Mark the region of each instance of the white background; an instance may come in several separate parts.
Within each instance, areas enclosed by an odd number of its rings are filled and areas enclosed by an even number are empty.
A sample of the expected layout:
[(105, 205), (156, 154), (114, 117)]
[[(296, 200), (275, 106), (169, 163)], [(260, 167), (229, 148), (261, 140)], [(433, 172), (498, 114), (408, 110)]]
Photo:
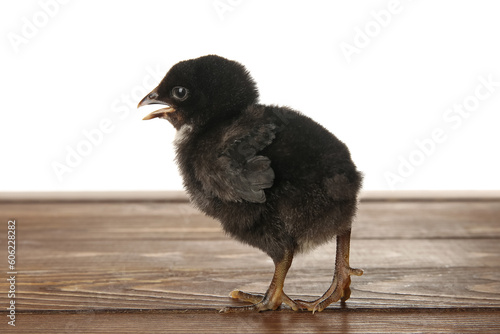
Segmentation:
[[(348, 145), (358, 168), (365, 173), (365, 190), (401, 189), (499, 189), (500, 85), (491, 92), (481, 85), (480, 77), (500, 83), (500, 3), (496, 1), (297, 1), (231, 1), (227, 0), (173, 1), (87, 1), (3, 1), (0, 7), (1, 42), (0, 181), (0, 191), (131, 190), (161, 190), (182, 189), (182, 184), (175, 165), (172, 143), (176, 130), (163, 120), (141, 121), (151, 109), (136, 110), (135, 106), (141, 97), (157, 84), (166, 71), (178, 61), (213, 53), (241, 62), (250, 70), (260, 89), (262, 103), (287, 105), (317, 120)], [(452, 121), (443, 119), (448, 109), (465, 102), (473, 103), (469, 117)], [(441, 130), (444, 141), (432, 144), (427, 140), (437, 128)], [(86, 155), (67, 164), (68, 152), (79, 149)], [(104, 120), (112, 123), (101, 138), (95, 131)], [(348, 44), (358, 49), (349, 57), (341, 50)], [(94, 133), (93, 145), (83, 133)], [(394, 178), (392, 184), (386, 179), (389, 172)], [(478, 88), (483, 99), (474, 98)], [(54, 166), (67, 167), (55, 173)], [(423, 150), (417, 141), (428, 143)], [(359, 32), (368, 30), (371, 37)]]

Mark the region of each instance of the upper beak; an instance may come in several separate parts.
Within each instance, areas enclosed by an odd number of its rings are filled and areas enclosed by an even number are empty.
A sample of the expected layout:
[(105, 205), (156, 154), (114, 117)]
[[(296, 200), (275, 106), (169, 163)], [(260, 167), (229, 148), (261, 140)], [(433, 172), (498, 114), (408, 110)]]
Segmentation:
[(143, 118), (143, 120), (147, 120), (159, 117), (164, 118), (165, 118), (167, 114), (175, 111), (175, 109), (165, 102), (160, 100), (158, 100), (158, 97), (157, 88), (156, 88), (148, 94), (139, 102), (138, 107), (138, 108), (146, 105), (159, 104), (167, 105), (167, 107), (154, 111)]

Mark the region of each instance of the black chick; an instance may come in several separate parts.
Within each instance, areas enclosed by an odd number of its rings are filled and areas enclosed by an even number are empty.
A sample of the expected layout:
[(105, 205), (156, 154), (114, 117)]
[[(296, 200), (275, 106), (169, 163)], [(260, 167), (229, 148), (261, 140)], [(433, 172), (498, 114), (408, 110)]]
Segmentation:
[[(186, 190), (194, 204), (206, 214), (219, 220), (224, 230), (239, 241), (261, 249), (271, 257), (275, 264), (275, 273), (267, 292), (262, 296), (234, 290), (230, 297), (254, 304), (241, 308), (227, 307), (223, 311), (254, 309), (260, 311), (277, 309), (283, 302), (295, 310), (305, 308), (311, 311), (321, 311), (332, 302), (348, 300), (350, 293), (350, 275), (362, 275), (362, 270), (349, 268), (349, 253), (351, 224), (356, 212), (357, 196), (363, 179), (351, 159), (348, 148), (332, 134), (313, 120), (289, 108), (258, 104), (258, 92), (255, 83), (246, 69), (240, 64), (215, 55), (210, 55), (180, 62), (171, 68), (159, 85), (137, 105), (162, 104), (167, 106), (148, 115), (143, 119), (166, 118), (177, 130), (175, 141), (177, 160)], [(334, 279), (330, 287), (323, 296), (312, 302), (290, 299), (283, 291), (284, 280), (295, 254), (307, 251), (332, 239), (337, 235), (337, 248)]]

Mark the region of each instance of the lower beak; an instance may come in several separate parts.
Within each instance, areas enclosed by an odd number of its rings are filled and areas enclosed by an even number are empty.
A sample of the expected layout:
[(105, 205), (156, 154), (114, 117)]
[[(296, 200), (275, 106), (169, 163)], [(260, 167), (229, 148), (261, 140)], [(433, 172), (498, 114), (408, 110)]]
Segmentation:
[(141, 100), (138, 105), (138, 108), (146, 105), (159, 104), (167, 105), (167, 107), (157, 110), (149, 114), (142, 119), (144, 120), (149, 120), (151, 119), (160, 117), (161, 118), (166, 118), (167, 114), (175, 111), (176, 110), (165, 102), (157, 99), (158, 97), (157, 88), (156, 88), (152, 91)]
[(167, 114), (175, 111), (175, 109), (169, 106), (170, 107), (163, 108), (155, 111), (149, 114), (142, 119), (144, 120), (148, 120), (159, 117), (162, 118), (166, 118)]

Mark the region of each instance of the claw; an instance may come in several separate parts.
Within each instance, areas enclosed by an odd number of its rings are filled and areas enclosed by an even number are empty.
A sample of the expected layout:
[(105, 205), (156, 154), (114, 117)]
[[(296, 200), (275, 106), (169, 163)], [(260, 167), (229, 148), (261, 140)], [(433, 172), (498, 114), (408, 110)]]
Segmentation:
[(349, 275), (362, 276), (364, 272), (363, 271), (362, 269), (349, 268)]

